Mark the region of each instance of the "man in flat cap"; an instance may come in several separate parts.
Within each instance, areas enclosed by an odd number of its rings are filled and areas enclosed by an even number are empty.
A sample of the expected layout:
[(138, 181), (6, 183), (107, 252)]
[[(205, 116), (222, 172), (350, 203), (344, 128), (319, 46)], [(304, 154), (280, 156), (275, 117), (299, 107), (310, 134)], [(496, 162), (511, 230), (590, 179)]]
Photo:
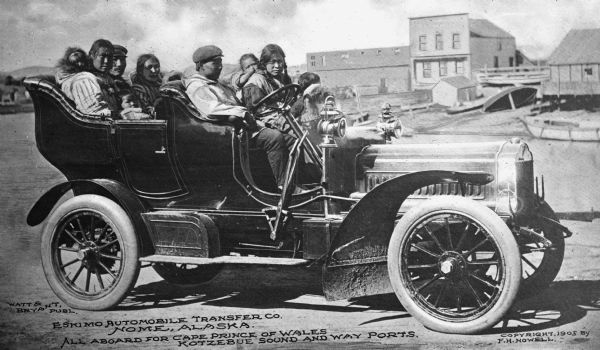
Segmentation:
[(131, 87), (123, 77), (125, 71), (126, 65), (127, 49), (121, 45), (117, 45), (113, 44), (113, 64), (110, 73), (113, 79), (118, 90), (120, 96), (131, 93)]
[(183, 82), (188, 96), (202, 116), (217, 121), (227, 121), (239, 125), (244, 124), (249, 125), (249, 130), (252, 134), (252, 138), (256, 145), (265, 151), (278, 186), (282, 187), (284, 183), (285, 173), (289, 155), (289, 148), (293, 145), (295, 138), (288, 134), (284, 134), (277, 130), (257, 125), (253, 118), (237, 98), (232, 88), (218, 81), (222, 68), (222, 60), (223, 54), (221, 49), (213, 45), (199, 47), (194, 53), (192, 57), (196, 67), (196, 73), (184, 79)]

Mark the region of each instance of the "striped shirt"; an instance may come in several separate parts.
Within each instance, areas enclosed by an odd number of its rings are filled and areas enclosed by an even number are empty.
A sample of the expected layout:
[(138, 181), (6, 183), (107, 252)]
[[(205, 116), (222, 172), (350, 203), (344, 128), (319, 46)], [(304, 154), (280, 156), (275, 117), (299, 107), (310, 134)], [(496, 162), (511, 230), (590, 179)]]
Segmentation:
[(142, 110), (147, 113), (153, 113), (154, 109), (154, 102), (159, 98), (159, 93), (160, 83), (155, 83), (143, 81), (140, 79), (135, 79), (132, 85), (132, 89), (135, 95), (139, 98), (141, 105)]
[(69, 76), (61, 80), (61, 88), (67, 97), (74, 101), (77, 109), (83, 113), (95, 116), (110, 116), (112, 111), (118, 111), (118, 107), (116, 99), (105, 86), (101, 87), (99, 78), (90, 72), (80, 72)]

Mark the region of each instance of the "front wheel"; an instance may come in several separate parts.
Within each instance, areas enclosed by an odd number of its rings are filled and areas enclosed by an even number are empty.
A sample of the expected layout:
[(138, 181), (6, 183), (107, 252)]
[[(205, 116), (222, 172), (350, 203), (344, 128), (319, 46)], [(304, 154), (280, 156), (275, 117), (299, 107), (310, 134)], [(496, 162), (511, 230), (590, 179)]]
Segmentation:
[(461, 197), (446, 196), (432, 199), (408, 211), (399, 221), (393, 232), (388, 249), (388, 269), (390, 281), (397, 296), (408, 312), (430, 329), (447, 333), (468, 334), (477, 333), (498, 323), (511, 306), (518, 292), (521, 275), (521, 264), (518, 246), (511, 232), (501, 218), (491, 210), (471, 200)]
[(138, 242), (132, 222), (125, 211), (114, 201), (98, 195), (81, 195), (67, 200), (52, 212), (42, 234), (41, 247), (42, 264), (47, 281), (57, 296), (72, 308), (90, 310), (104, 310), (112, 308), (123, 299), (136, 282), (140, 270)]

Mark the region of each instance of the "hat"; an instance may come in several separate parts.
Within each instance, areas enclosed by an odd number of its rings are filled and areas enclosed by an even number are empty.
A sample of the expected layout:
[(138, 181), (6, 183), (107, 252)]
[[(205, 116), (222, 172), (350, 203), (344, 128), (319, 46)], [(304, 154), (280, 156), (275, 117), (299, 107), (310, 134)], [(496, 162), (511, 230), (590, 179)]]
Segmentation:
[(118, 56), (122, 56), (126, 57), (127, 53), (128, 52), (126, 48), (120, 45), (113, 45), (113, 56), (117, 57)]
[(194, 52), (192, 58), (194, 63), (203, 63), (211, 60), (215, 58), (224, 56), (221, 49), (216, 46), (212, 45), (208, 45), (199, 48)]

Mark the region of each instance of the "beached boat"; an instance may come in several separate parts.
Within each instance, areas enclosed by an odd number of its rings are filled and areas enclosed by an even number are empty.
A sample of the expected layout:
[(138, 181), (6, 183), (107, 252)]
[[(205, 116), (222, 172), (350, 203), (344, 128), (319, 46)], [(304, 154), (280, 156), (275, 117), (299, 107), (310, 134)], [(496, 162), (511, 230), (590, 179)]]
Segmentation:
[(487, 100), (487, 98), (481, 98), (471, 101), (462, 102), (462, 104), (460, 105), (450, 107), (446, 109), (446, 113), (451, 115), (465, 112), (472, 111), (482, 108), (482, 107)]
[(535, 137), (545, 139), (576, 141), (600, 141), (600, 124), (596, 126), (580, 126), (578, 122), (549, 120), (541, 118), (521, 118), (521, 120), (531, 134)]
[(483, 105), (482, 110), (485, 112), (491, 112), (501, 110), (518, 108), (534, 102), (538, 90), (534, 87), (524, 86), (517, 86), (504, 89), (495, 95), (490, 97)]

